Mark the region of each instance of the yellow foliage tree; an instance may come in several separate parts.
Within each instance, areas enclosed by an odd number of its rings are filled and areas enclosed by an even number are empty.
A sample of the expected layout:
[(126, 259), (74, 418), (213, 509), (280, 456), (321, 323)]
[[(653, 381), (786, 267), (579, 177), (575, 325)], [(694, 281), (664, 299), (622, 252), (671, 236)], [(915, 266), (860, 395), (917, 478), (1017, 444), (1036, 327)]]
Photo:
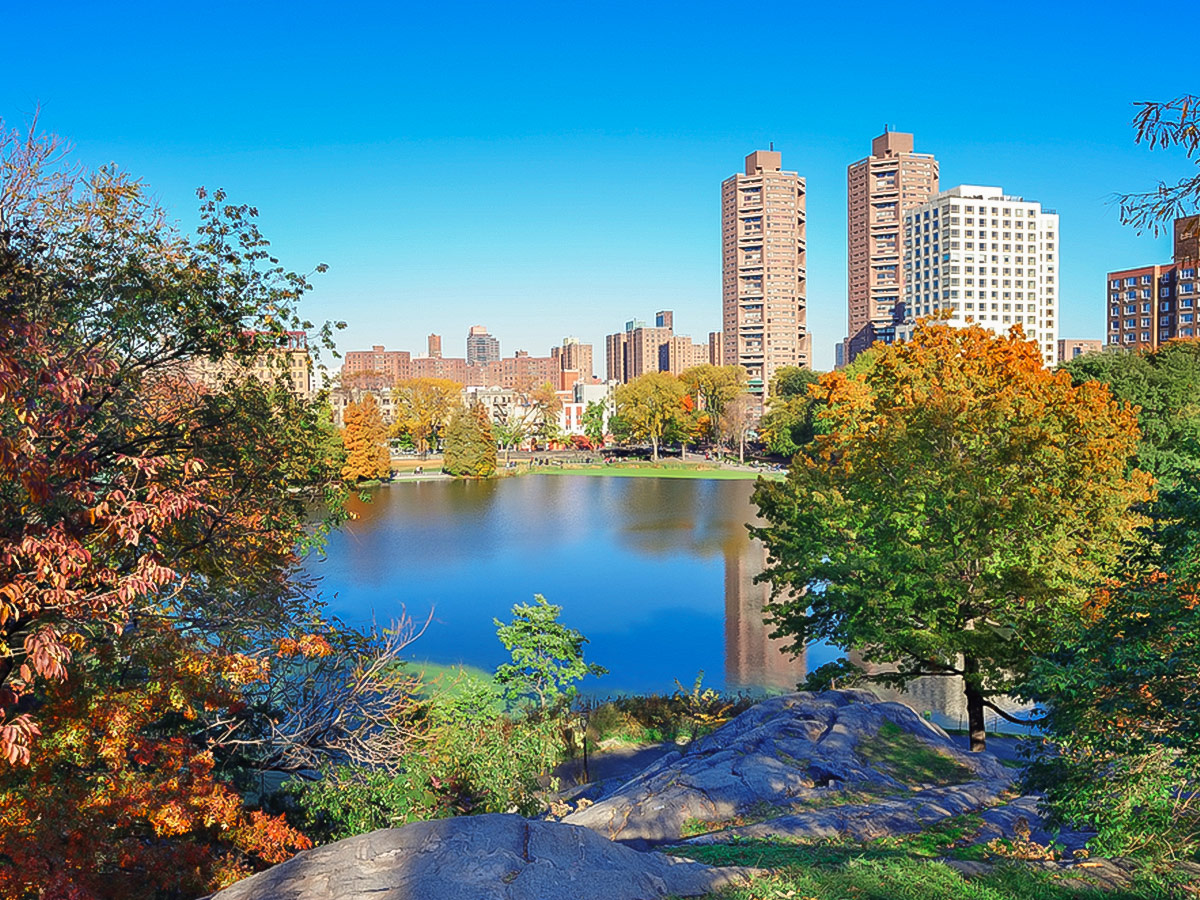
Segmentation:
[(390, 473), (390, 456), (387, 440), (387, 434), (377, 402), (372, 394), (364, 394), (359, 401), (348, 404), (343, 415), (342, 439), (346, 454), (342, 475), (349, 482), (386, 478)]
[(393, 390), (396, 413), (396, 420), (392, 430), (393, 436), (408, 435), (419, 453), (426, 455), (436, 444), (439, 436), (453, 413), (461, 404), (462, 385), (449, 379), (429, 378), (415, 378), (399, 382)]

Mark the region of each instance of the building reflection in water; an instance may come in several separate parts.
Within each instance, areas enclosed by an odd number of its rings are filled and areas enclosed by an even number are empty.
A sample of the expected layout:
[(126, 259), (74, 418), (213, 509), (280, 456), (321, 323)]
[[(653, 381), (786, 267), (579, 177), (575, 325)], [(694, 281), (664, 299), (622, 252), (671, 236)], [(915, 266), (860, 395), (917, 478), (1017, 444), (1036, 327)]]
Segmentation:
[(770, 597), (770, 584), (755, 582), (755, 577), (765, 570), (766, 550), (762, 544), (747, 537), (739, 541), (730, 541), (726, 544), (724, 557), (725, 619), (725, 683), (730, 689), (755, 688), (788, 691), (794, 690), (807, 676), (807, 649), (795, 658), (785, 648), (787, 641), (769, 637), (773, 627), (764, 623), (764, 608)]

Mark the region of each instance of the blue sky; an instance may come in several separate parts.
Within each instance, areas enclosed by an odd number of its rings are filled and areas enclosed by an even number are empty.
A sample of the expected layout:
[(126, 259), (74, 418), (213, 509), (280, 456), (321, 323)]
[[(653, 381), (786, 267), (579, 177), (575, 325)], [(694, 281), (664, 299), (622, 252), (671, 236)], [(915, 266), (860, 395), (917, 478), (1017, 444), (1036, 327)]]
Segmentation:
[(21, 123), (40, 103), (42, 127), (73, 141), (77, 160), (91, 166), (113, 161), (143, 178), (185, 227), (194, 224), (196, 186), (225, 187), (232, 199), (258, 206), (264, 231), (284, 263), (301, 272), (328, 262), (306, 307), (309, 318), (347, 320), (338, 345), (420, 350), (430, 330), (443, 334), (446, 355), (463, 354), (467, 327), (481, 322), (499, 337), (504, 355), (523, 348), (539, 356), (569, 333), (596, 344), (602, 374), (603, 335), (665, 307), (674, 310), (677, 331), (702, 339), (720, 320), (719, 183), (769, 140), (808, 181), (809, 315), (817, 367), (828, 368), (845, 329), (845, 167), (863, 156), (884, 125), (916, 133), (917, 149), (938, 155), (943, 185), (994, 184), (1058, 210), (1061, 216), (1061, 336), (1101, 338), (1105, 271), (1170, 258), (1169, 243), (1120, 226), (1111, 196), (1195, 172), (1181, 154), (1136, 147), (1130, 125), (1135, 101), (1168, 98), (1200, 88), (1177, 62), (1195, 55), (1170, 35), (1195, 13), (1185, 2), (1091, 3), (1052, 1), (1033, 4), (630, 3), (26, 4), (6, 10), (0, 113), (8, 125)]

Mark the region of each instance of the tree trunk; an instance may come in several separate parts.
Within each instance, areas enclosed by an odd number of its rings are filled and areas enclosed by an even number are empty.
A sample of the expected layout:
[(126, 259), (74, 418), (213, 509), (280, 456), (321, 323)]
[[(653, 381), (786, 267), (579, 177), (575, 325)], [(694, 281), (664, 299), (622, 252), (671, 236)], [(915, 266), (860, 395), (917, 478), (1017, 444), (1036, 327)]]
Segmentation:
[(739, 463), (744, 465), (745, 434), (744, 432), (739, 435)]
[(986, 735), (984, 713), (984, 696), (977, 682), (978, 662), (969, 658), (964, 660), (964, 667), (965, 675), (964, 679), (968, 718), (968, 728), (971, 752), (982, 752), (986, 750)]
[(656, 462), (658, 461), (658, 442), (657, 438), (652, 438), (652, 460)]

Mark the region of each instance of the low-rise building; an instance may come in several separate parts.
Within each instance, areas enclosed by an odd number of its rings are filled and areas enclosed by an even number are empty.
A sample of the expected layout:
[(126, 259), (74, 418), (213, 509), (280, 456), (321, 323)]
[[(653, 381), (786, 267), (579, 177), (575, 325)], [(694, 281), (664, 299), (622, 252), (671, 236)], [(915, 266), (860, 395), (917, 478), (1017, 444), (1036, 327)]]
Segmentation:
[(1167, 340), (1178, 338), (1190, 339), (1200, 336), (1200, 323), (1197, 319), (1197, 305), (1200, 299), (1200, 215), (1176, 219), (1174, 223), (1174, 250), (1172, 263), (1145, 266), (1108, 272), (1106, 277), (1107, 319), (1107, 341), (1108, 345), (1140, 350), (1154, 350)]

